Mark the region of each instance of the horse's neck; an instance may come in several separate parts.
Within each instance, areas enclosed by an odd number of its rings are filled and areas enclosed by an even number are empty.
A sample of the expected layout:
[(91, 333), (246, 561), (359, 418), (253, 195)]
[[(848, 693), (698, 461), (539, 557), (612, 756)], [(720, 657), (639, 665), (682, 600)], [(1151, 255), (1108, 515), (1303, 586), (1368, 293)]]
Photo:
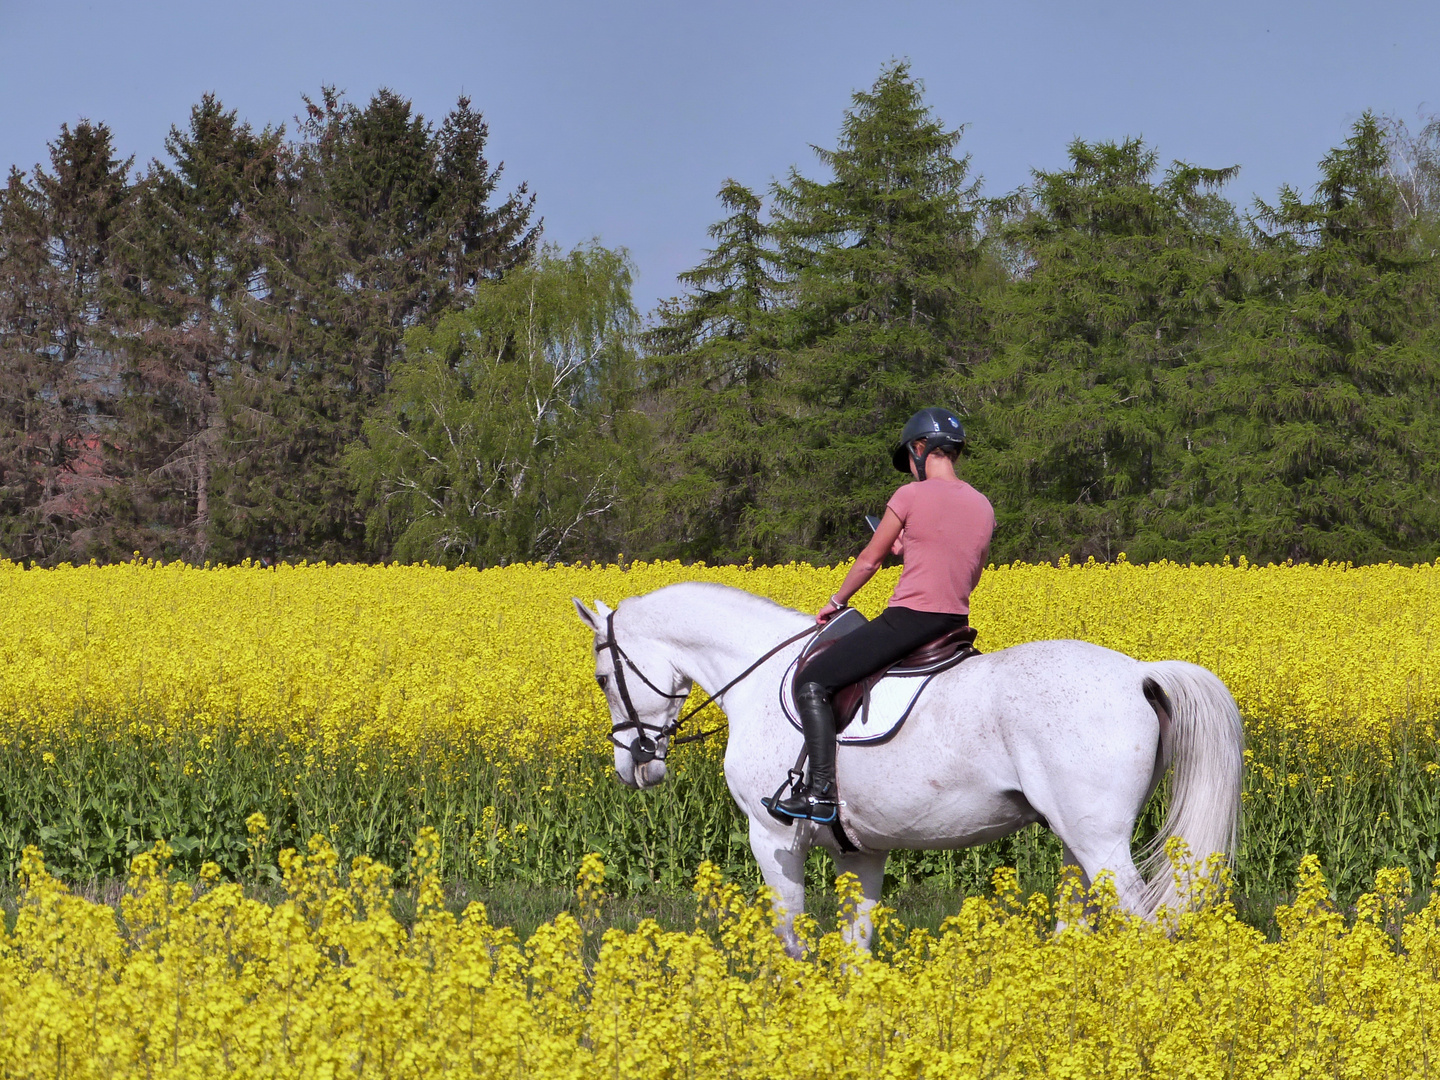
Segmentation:
[(647, 634), (666, 647), (678, 669), (712, 693), (738, 675), (767, 651), (804, 626), (803, 616), (735, 589), (676, 586), (647, 596), (644, 614)]

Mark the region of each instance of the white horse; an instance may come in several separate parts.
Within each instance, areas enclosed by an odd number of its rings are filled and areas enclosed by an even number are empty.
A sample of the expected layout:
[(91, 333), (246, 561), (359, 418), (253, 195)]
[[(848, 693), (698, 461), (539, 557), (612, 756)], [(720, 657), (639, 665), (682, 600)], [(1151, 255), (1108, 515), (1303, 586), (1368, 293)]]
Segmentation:
[[(792, 953), (798, 949), (792, 919), (804, 909), (804, 862), (811, 846), (829, 849), (840, 872), (854, 872), (864, 893), (849, 935), (868, 948), (871, 909), (879, 899), (887, 856), (893, 848), (962, 848), (992, 841), (1041, 821), (1062, 840), (1066, 864), (1078, 865), (1087, 887), (1103, 869), (1112, 873), (1122, 907), (1145, 918), (1181, 902), (1164, 848), (1168, 837), (1181, 837), (1197, 859), (1229, 854), (1235, 843), (1240, 803), (1243, 733), (1237, 706), (1220, 679), (1202, 667), (1179, 661), (1145, 662), (1075, 639), (1031, 642), (971, 658), (935, 678), (895, 738), (878, 746), (839, 746), (836, 765), (843, 821), (859, 851), (841, 851), (830, 826), (801, 821), (787, 827), (766, 813), (760, 798), (774, 792), (797, 757), (803, 738), (785, 718), (778, 700), (779, 682), (804, 641), (784, 648), (722, 695), (730, 727), (723, 766), (730, 792), (749, 819), (751, 848), (778, 903), (781, 933)], [(660, 783), (681, 700), (693, 682), (714, 691), (726, 686), (774, 645), (804, 630), (812, 617), (737, 589), (710, 583), (681, 583), (624, 601), (614, 612), (598, 601), (596, 612), (575, 601), (578, 614), (596, 636), (596, 677), (611, 707), (616, 769), (623, 783), (643, 790)], [(1131, 858), (1130, 842), (1140, 810), (1170, 766), (1174, 771), (1169, 815), (1147, 859), (1148, 883)]]

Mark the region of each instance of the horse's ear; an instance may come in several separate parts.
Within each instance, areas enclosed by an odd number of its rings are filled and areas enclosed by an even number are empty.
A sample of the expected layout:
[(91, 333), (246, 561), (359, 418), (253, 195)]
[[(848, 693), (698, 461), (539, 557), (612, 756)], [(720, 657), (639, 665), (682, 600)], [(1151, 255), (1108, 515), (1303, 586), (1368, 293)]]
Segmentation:
[(603, 619), (612, 614), (612, 609), (601, 599), (597, 598), (595, 602), (596, 610)]
[(594, 634), (599, 634), (605, 619), (605, 614), (593, 612), (589, 609), (577, 598), (572, 597), (577, 613), (581, 619)]

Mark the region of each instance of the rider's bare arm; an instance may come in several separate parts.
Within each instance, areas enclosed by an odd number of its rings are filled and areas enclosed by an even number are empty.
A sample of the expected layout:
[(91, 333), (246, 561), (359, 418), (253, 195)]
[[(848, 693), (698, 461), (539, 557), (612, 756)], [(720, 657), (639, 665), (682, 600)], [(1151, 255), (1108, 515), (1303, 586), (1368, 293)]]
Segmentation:
[(886, 555), (892, 551), (900, 536), (902, 524), (895, 512), (887, 507), (885, 514), (870, 541), (856, 559), (839, 589), (817, 614), (817, 621), (822, 623), (848, 603), (850, 598), (864, 586), (881, 566)]

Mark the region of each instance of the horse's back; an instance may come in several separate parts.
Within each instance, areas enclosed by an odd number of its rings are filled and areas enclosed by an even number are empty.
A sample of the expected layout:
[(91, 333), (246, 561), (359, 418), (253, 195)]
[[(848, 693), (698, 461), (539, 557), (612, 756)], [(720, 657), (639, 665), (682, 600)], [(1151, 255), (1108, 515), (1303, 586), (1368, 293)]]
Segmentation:
[(1016, 720), (1041, 716), (1052, 722), (1062, 715), (1079, 718), (1099, 712), (1108, 714), (1128, 704), (1148, 709), (1143, 697), (1144, 664), (1122, 653), (1081, 640), (1058, 639), (1027, 642), (970, 659), (936, 680), (937, 697), (948, 698), (949, 711), (968, 702), (994, 717), (1003, 716)]

